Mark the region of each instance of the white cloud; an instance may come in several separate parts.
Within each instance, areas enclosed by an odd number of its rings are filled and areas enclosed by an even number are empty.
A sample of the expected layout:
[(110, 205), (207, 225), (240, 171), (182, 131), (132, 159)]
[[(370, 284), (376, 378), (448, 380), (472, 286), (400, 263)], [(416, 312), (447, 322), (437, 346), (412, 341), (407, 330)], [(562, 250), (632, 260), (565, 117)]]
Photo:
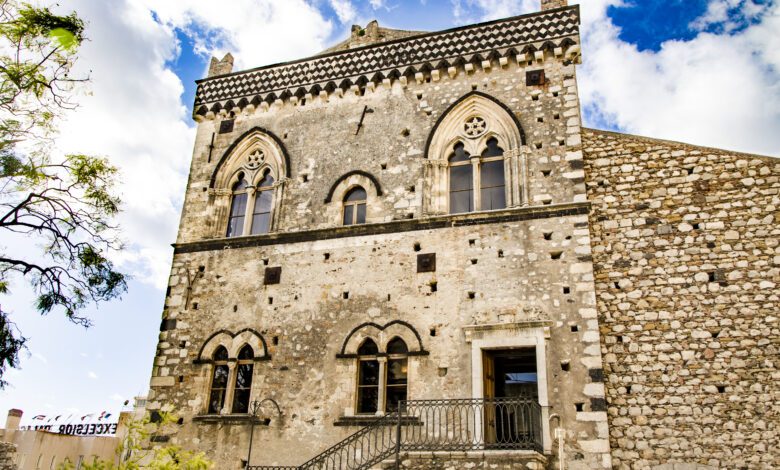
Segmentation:
[(87, 377), (94, 380), (94, 379), (98, 379), (98, 375), (94, 372), (93, 371), (89, 371), (87, 374)]
[(353, 21), (357, 16), (357, 12), (354, 6), (350, 0), (330, 0), (330, 4), (333, 9), (336, 13), (338, 17), (340, 22), (345, 24)]
[(385, 1), (383, 0), (370, 0), (370, 4), (374, 10), (375, 9), (386, 8)]
[[(195, 0), (180, 0), (164, 2), (157, 0), (132, 0), (155, 14), (164, 25), (185, 30), (195, 41), (196, 49), (201, 53), (221, 56), (228, 51), (236, 57), (236, 68), (246, 68), (298, 58), (322, 51), (332, 30), (332, 26), (315, 7), (303, 0), (232, 0), (227, 8), (222, 2)], [(349, 0), (331, 0), (334, 9), (343, 21), (355, 16), (354, 8)]]
[(230, 50), (236, 59), (236, 69), (252, 67), (313, 54), (323, 49), (333, 27), (316, 9), (303, 0), (235, 0), (228, 9), (218, 2), (191, 0), (164, 2), (152, 0), (119, 0), (112, 2), (75, 0), (64, 8), (74, 9), (87, 20), (89, 41), (81, 47), (76, 72), (90, 75), (89, 94), (78, 98), (81, 107), (61, 127), (60, 148), (65, 152), (79, 152), (108, 156), (121, 172), (119, 190), (123, 200), (123, 211), (119, 219), (126, 248), (114, 258), (137, 279), (161, 287), (166, 284), (170, 268), (171, 244), (175, 239), (194, 140), (194, 129), (186, 108), (180, 101), (184, 86), (169, 65), (180, 53), (176, 35), (177, 28), (191, 36), (198, 51), (207, 59), (210, 54), (221, 56)]
[(720, 30), (727, 32), (733, 31), (746, 23), (754, 20), (764, 13), (771, 6), (767, 4), (757, 4), (752, 0), (710, 0), (705, 13), (691, 23), (691, 27), (698, 30), (704, 30), (713, 26)]
[(633, 45), (619, 39), (619, 30), (606, 15), (607, 0), (601, 0), (601, 8), (590, 2), (583, 5), (583, 64), (579, 69), (579, 84), (587, 125), (610, 124), (627, 132), (709, 146), (766, 154), (777, 154), (780, 150), (780, 135), (776, 131), (780, 126), (780, 55), (777, 51), (780, 43), (777, 33), (780, 28), (780, 5), (773, 6), (773, 13), (765, 15), (760, 22), (736, 34), (700, 33), (690, 41), (666, 41), (658, 52), (640, 51)]

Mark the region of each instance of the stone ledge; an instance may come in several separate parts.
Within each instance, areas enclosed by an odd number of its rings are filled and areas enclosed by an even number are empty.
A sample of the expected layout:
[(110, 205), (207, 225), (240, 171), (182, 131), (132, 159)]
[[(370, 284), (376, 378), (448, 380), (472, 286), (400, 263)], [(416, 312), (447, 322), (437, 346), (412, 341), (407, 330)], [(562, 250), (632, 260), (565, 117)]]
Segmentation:
[[(374, 415), (356, 415), (352, 416), (341, 416), (332, 424), (339, 427), (348, 426), (361, 427), (373, 425), (379, 421), (382, 417)], [(405, 416), (401, 418), (401, 424), (405, 426), (418, 426), (423, 423), (416, 417)], [(395, 426), (397, 423), (397, 419), (387, 420), (381, 424), (385, 426)]]
[(339, 226), (322, 229), (217, 239), (177, 244), (173, 244), (175, 254), (194, 253), (199, 252), (246, 248), (283, 244), (300, 243), (331, 239), (377, 235), (446, 228), (453, 228), (477, 225), (512, 222), (589, 214), (591, 206), (590, 202), (575, 202), (561, 204), (516, 208), (512, 209), (430, 217), (418, 219), (348, 226)]
[(254, 420), (255, 425), (269, 426), (270, 419), (257, 417), (247, 414), (229, 414), (223, 415), (207, 414), (205, 415), (199, 415), (192, 418), (193, 423), (210, 424), (250, 424)]

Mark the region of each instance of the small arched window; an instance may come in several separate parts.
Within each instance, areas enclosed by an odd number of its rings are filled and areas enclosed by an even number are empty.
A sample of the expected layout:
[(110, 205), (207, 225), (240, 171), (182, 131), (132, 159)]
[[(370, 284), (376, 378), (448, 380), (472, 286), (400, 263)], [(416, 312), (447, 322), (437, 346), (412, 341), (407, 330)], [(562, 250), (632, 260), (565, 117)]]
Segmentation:
[(248, 196), (248, 186), (243, 173), (239, 173), (237, 182), (232, 186), (232, 196), (230, 213), (226, 237), (234, 237), (243, 235)]
[(375, 342), (370, 339), (366, 339), (362, 344), (358, 350), (358, 382), (357, 405), (357, 412), (363, 414), (372, 414), (377, 412), (379, 408), (380, 371), (379, 362), (377, 358), (378, 348)]
[(367, 194), (364, 188), (357, 186), (349, 191), (344, 198), (343, 215), (343, 225), (347, 225), (364, 224), (366, 220), (366, 208)]
[(211, 384), (211, 390), (209, 398), (209, 404), (208, 413), (213, 414), (217, 414), (221, 413), (226, 398), (229, 374), (229, 370), (227, 362), (228, 358), (228, 353), (225, 347), (219, 346), (215, 351), (213, 355), (213, 374)]
[(459, 143), (455, 145), (453, 154), (449, 157), (450, 211), (453, 214), (471, 212), (474, 210), (473, 198), (473, 169), (469, 153), (465, 149), (463, 143)]
[(481, 210), (493, 210), (506, 208), (505, 186), (503, 149), (499, 147), (497, 139), (492, 138), (487, 141), (487, 147), (481, 156), (479, 169), (480, 177), (480, 206)]
[(407, 399), (408, 381), (408, 348), (405, 342), (401, 338), (397, 337), (388, 342), (387, 351), (388, 356), (387, 365), (386, 391), (385, 395), (386, 399), (386, 406), (385, 408), (387, 412), (395, 412), (399, 410), (399, 406), (401, 402)]
[(269, 170), (267, 170), (258, 184), (255, 195), (254, 208), (252, 218), (251, 234), (261, 234), (268, 233), (270, 228), (271, 216), (273, 205), (273, 191), (274, 179)]
[(254, 354), (252, 349), (249, 345), (245, 345), (239, 352), (236, 370), (236, 376), (232, 408), (232, 413), (248, 413), (249, 408), (253, 371), (253, 364)]

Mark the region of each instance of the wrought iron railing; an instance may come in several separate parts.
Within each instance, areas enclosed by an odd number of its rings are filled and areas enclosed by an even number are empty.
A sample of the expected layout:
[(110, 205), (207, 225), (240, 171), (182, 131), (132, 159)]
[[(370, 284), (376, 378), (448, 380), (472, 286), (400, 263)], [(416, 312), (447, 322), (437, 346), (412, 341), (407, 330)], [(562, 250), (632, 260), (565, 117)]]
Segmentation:
[(421, 400), (407, 401), (405, 412), (421, 421), (419, 426), (404, 427), (401, 431), (401, 449), (405, 451), (456, 451), (489, 449), (542, 450), (541, 429), (541, 408), (534, 398), (497, 398), (491, 399)]
[(541, 418), (541, 408), (534, 398), (497, 398), (491, 399), (417, 400), (400, 402), (401, 412), (385, 415), (300, 466), (246, 466), (247, 470), (366, 470), (380, 462), (393, 457), (398, 461), (401, 452), (420, 451), (456, 451), (497, 449), (542, 451)]

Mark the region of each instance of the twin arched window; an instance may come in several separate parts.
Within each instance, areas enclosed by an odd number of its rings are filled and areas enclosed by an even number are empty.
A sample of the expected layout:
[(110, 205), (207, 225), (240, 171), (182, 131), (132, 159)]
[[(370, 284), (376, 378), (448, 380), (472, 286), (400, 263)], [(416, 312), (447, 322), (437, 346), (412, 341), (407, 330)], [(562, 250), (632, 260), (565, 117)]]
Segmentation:
[(480, 157), (474, 158), (466, 151), (463, 143), (455, 144), (454, 151), (448, 160), (449, 166), (449, 207), (452, 214), (471, 212), (478, 210), (489, 210), (502, 209), (506, 207), (503, 149), (499, 147), (497, 139), (492, 138), (487, 141), (487, 147)]
[(398, 411), (400, 403), (407, 399), (408, 385), (408, 349), (406, 344), (400, 337), (395, 337), (387, 345), (386, 354), (381, 354), (377, 345), (372, 339), (366, 339), (358, 349), (357, 414), (373, 414), (379, 411), (393, 412)]
[(232, 195), (231, 204), (226, 237), (233, 237), (268, 233), (270, 229), (273, 204), (273, 193), (274, 179), (269, 170), (266, 170), (255, 187), (249, 185), (243, 172), (238, 174), (238, 181), (232, 186)]
[[(223, 346), (219, 346), (215, 351), (212, 357), (213, 361), (213, 371), (208, 406), (208, 414), (220, 414), (225, 409), (230, 409), (233, 414), (248, 413), (250, 400), (253, 371), (254, 351), (249, 345), (245, 345), (239, 352), (233, 376), (231, 378), (231, 369), (228, 364), (228, 350)], [(231, 391), (232, 384), (232, 397), (229, 392)]]

